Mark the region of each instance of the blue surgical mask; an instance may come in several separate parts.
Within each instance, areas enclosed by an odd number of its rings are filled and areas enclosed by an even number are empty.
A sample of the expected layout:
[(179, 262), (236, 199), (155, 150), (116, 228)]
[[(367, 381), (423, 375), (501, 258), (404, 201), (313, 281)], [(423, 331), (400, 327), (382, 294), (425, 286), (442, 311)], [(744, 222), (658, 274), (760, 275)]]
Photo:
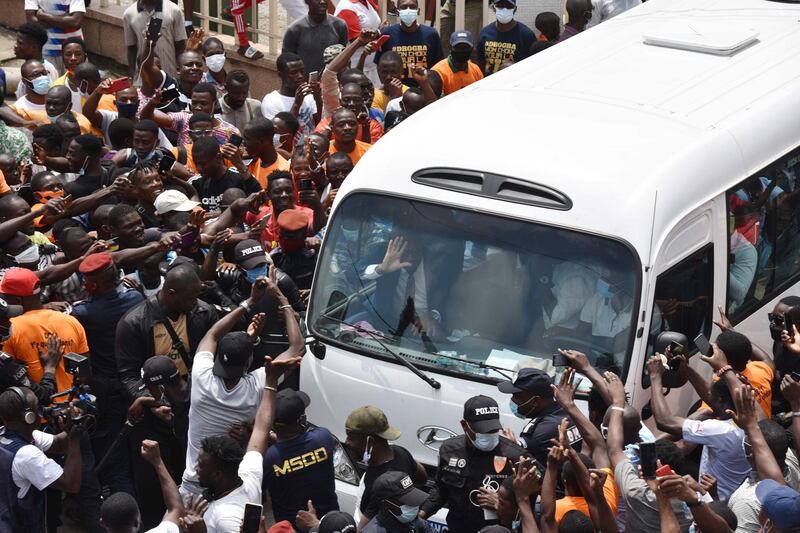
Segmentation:
[(281, 139), (281, 135), (278, 133), (274, 133), (273, 136), (273, 144), (275, 147), (279, 147), (282, 143)]
[(267, 269), (267, 265), (266, 264), (246, 271), (246, 278), (249, 283), (253, 284), (258, 278), (262, 277), (266, 277)]
[(395, 517), (402, 523), (407, 524), (412, 522), (418, 517), (419, 511), (419, 506), (402, 505), (400, 506), (401, 512), (400, 516)]
[(602, 297), (606, 299), (610, 299), (613, 295), (611, 291), (611, 287), (609, 283), (601, 278), (597, 280), (596, 289), (598, 293)]
[(65, 114), (66, 113), (62, 113), (55, 116), (46, 115), (51, 123), (55, 123), (58, 119), (59, 118)]
[(521, 405), (517, 405), (513, 400), (514, 399), (509, 399), (509, 407), (512, 413), (516, 417), (524, 420), (528, 418), (525, 414), (522, 414), (519, 410), (519, 408), (526, 405), (532, 401), (535, 397), (532, 397)]
[(473, 442), (474, 446), (480, 451), (487, 452), (494, 450), (499, 443), (500, 435), (499, 431), (494, 433), (476, 433)]
[(399, 18), (401, 22), (404, 26), (409, 27), (413, 25), (417, 21), (418, 15), (418, 9), (400, 9), (399, 12)]
[(514, 16), (514, 8), (495, 8), (496, 18), (497, 22), (504, 24), (508, 24), (513, 20)]
[(116, 107), (118, 111), (118, 116), (125, 118), (131, 118), (135, 117), (139, 104), (138, 102), (126, 103), (115, 101)]
[(140, 158), (140, 161), (148, 161), (150, 160), (156, 155), (157, 151), (158, 150), (151, 150), (144, 158)]
[(85, 175), (86, 169), (86, 168), (88, 165), (88, 155), (84, 160), (84, 161), (78, 173), (79, 175), (80, 176), (81, 176)]
[(30, 80), (29, 80), (32, 86), (33, 91), (37, 94), (42, 96), (46, 95), (49, 90), (51, 86), (51, 82), (50, 78), (46, 75), (42, 75)]

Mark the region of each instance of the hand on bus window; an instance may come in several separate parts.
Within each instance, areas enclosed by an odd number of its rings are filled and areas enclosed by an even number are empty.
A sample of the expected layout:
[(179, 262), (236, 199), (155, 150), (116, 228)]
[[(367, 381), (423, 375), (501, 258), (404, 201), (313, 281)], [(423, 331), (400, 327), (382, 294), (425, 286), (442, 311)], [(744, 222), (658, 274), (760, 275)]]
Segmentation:
[(407, 243), (403, 237), (397, 237), (390, 240), (384, 257), (380, 267), (383, 272), (388, 273), (394, 272), (398, 270), (411, 267), (412, 263), (408, 261), (403, 261), (403, 257), (406, 251)]
[(718, 311), (721, 319), (712, 322), (717, 326), (723, 331), (733, 330), (733, 326), (726, 314), (722, 305), (718, 305)]

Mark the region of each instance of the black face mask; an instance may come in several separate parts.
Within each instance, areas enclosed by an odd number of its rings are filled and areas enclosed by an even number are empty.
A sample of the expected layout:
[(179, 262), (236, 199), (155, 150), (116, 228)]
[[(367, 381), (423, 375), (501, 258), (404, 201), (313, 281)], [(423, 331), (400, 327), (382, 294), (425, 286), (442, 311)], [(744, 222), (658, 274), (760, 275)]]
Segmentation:
[(469, 59), (471, 55), (471, 51), (466, 51), (452, 50), (451, 55), (454, 63), (462, 64), (466, 63)]

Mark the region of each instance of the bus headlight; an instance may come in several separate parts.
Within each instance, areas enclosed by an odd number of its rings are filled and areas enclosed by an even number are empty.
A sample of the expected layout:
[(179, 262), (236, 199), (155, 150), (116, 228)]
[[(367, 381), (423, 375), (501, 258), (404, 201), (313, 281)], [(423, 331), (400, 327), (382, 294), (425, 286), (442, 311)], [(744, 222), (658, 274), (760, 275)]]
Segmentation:
[(341, 481), (354, 485), (359, 485), (359, 477), (353, 464), (341, 444), (337, 440), (333, 455), (333, 459), (335, 478)]

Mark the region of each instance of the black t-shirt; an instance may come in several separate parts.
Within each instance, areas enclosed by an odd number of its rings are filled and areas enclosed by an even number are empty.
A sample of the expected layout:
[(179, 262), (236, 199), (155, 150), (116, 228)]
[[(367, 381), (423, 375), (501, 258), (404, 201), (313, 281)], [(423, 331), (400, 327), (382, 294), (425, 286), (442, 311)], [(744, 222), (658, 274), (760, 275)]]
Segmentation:
[(249, 175), (245, 177), (240, 174), (234, 168), (228, 168), (221, 178), (215, 179), (211, 179), (197, 175), (188, 182), (193, 185), (198, 192), (203, 209), (207, 211), (214, 211), (218, 210), (221, 197), (225, 190), (232, 188), (238, 188), (244, 190), (248, 195), (261, 190), (260, 185), (256, 179)]
[(73, 199), (81, 198), (90, 195), (102, 188), (107, 180), (107, 172), (104, 168), (100, 175), (82, 175), (72, 182), (66, 184), (64, 188), (67, 195), (72, 195)]
[(307, 509), (307, 501), (311, 499), (319, 517), (339, 509), (335, 486), (333, 455), (336, 444), (333, 435), (325, 428), (317, 427), (286, 441), (280, 441), (269, 447), (264, 457), (263, 489), (269, 492), (276, 522), (287, 520), (294, 526), (294, 521), (298, 511)]
[(389, 447), (393, 450), (394, 455), (393, 459), (380, 465), (372, 466), (368, 467), (364, 476), (364, 492), (360, 504), (360, 509), (363, 514), (370, 518), (374, 517), (378, 512), (380, 508), (380, 501), (371, 501), (371, 489), (376, 479), (381, 475), (387, 472), (392, 471), (402, 472), (408, 474), (412, 479), (416, 477), (416, 463), (409, 451), (399, 446), (393, 445)]

